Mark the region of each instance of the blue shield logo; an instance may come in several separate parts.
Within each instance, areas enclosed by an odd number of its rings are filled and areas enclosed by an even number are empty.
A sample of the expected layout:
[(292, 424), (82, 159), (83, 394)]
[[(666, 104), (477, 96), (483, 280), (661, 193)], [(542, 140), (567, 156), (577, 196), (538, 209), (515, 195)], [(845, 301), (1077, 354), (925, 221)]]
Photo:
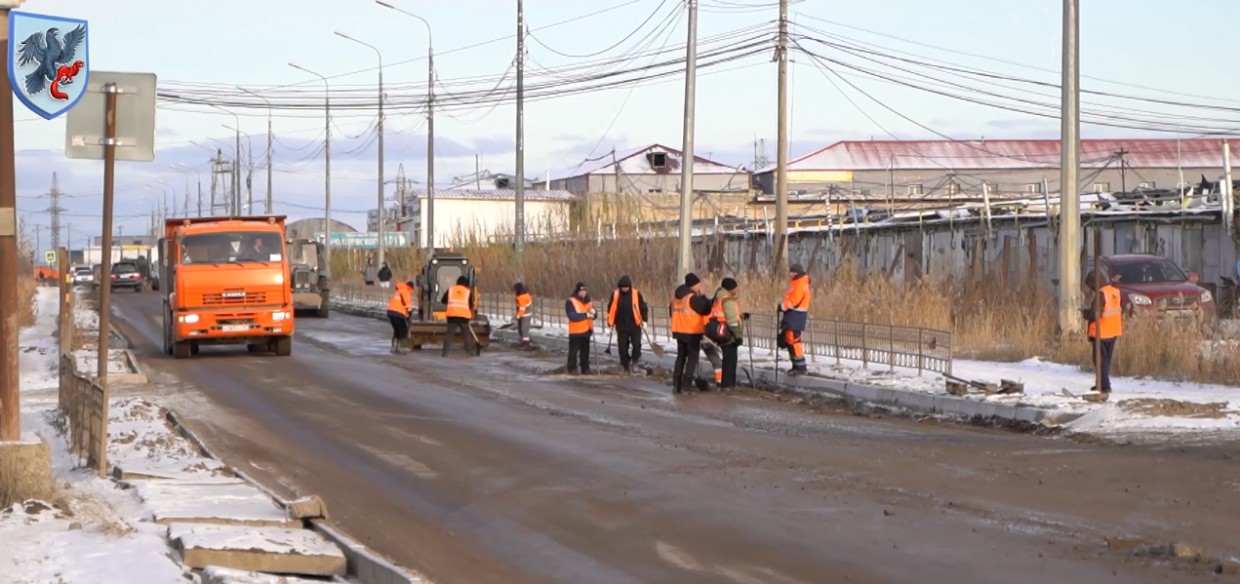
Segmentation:
[(88, 24), (83, 20), (13, 11), (9, 15), (8, 76), (16, 97), (30, 109), (44, 118), (50, 120), (62, 115), (76, 105), (86, 92), (89, 75)]

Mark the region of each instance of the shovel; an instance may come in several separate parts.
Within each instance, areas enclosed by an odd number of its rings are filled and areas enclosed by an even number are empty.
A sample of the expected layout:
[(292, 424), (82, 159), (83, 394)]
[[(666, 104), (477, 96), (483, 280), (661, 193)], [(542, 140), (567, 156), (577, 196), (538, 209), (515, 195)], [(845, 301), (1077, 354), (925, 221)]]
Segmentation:
[(610, 355), (612, 354), (611, 350), (612, 340), (614, 332), (614, 328), (609, 330), (609, 335), (607, 345), (605, 349), (604, 354)]
[(643, 325), (641, 328), (646, 336), (647, 342), (654, 354), (659, 357), (663, 357), (665, 354), (665, 349), (660, 345), (654, 342), (647, 327)]

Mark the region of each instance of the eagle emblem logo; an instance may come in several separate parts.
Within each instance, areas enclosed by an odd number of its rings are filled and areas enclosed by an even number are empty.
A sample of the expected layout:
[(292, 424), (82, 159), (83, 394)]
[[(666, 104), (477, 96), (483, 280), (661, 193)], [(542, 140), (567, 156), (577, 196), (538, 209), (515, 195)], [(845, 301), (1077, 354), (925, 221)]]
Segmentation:
[(16, 97), (31, 110), (48, 120), (58, 117), (75, 106), (85, 93), (89, 77), (88, 24), (83, 20), (14, 11), (10, 13), (8, 52), (9, 56), (8, 71), (9, 79)]

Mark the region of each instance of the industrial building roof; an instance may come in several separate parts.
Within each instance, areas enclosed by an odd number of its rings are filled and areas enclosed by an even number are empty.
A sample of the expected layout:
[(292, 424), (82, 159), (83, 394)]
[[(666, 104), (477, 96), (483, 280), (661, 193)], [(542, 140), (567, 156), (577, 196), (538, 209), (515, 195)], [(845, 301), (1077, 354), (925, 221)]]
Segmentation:
[[(656, 174), (679, 173), (681, 168), (682, 151), (656, 143), (636, 148), (610, 153), (588, 160), (577, 166), (552, 173), (553, 180), (560, 180), (595, 174), (647, 175)], [(732, 174), (749, 172), (744, 168), (730, 166), (695, 155), (694, 174)], [(660, 152), (667, 154), (666, 170), (659, 171), (653, 167), (645, 154)]]
[[(453, 188), (451, 189), (436, 189), (434, 193), (435, 199), (473, 200), (486, 200), (499, 201), (515, 199), (515, 189), (483, 189)], [(560, 190), (547, 190), (525, 189), (524, 194), (525, 201), (544, 201), (548, 202), (563, 201), (572, 201), (576, 198), (571, 192)], [(426, 190), (413, 190), (416, 196), (425, 198)]]
[[(788, 165), (789, 170), (865, 171), (947, 169), (990, 170), (1008, 170), (1042, 168), (1058, 168), (1060, 160), (1060, 140), (976, 140), (841, 141), (791, 161)], [(1200, 139), (1087, 139), (1081, 141), (1081, 165), (1086, 168), (1103, 166), (1118, 151), (1125, 148), (1127, 165), (1137, 168), (1221, 168), (1223, 164), (1222, 138)], [(775, 167), (771, 165), (758, 172), (765, 173), (773, 171)]]

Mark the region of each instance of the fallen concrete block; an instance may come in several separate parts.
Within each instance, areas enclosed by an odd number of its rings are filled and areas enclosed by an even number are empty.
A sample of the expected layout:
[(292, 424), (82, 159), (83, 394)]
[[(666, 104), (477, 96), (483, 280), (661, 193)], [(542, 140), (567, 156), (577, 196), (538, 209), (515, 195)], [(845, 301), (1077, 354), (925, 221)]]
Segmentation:
[(243, 571), (327, 577), (345, 575), (347, 568), (346, 556), (338, 547), (312, 530), (232, 525), (174, 524), (168, 527), (167, 537), (173, 548), (181, 555), (183, 564), (189, 568), (202, 569), (211, 566)]
[(301, 578), (294, 576), (277, 575), (212, 566), (208, 566), (203, 571), (201, 584), (322, 584), (324, 580)]
[(155, 522), (160, 524), (181, 523), (203, 523), (237, 525), (283, 527), (300, 527), (300, 521), (288, 517), (263, 491), (238, 480), (234, 482), (160, 481), (134, 483), (135, 490), (151, 511)]
[(286, 508), (287, 513), (292, 517), (299, 520), (318, 519), (325, 519), (328, 517), (325, 503), (317, 496), (312, 495), (289, 502)]

